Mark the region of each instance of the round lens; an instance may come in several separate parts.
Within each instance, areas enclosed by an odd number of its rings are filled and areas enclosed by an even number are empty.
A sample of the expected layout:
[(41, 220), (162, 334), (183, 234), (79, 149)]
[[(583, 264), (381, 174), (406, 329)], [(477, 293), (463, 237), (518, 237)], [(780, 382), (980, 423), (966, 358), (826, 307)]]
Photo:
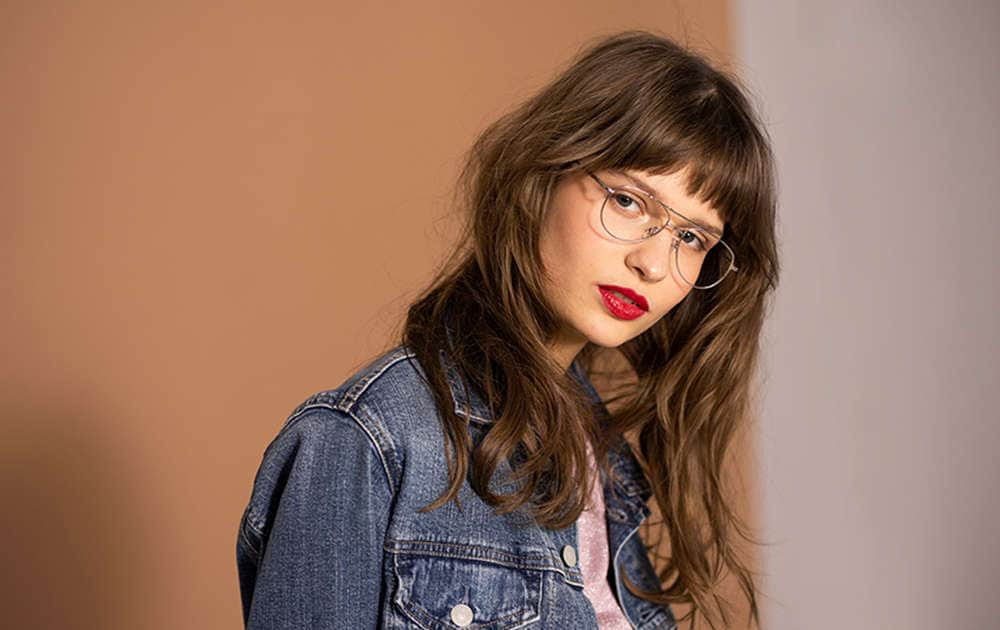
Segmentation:
[(615, 189), (606, 196), (601, 213), (601, 222), (610, 235), (620, 240), (629, 241), (638, 241), (650, 237), (658, 231), (666, 221), (666, 217), (664, 213), (656, 211), (651, 202), (642, 193), (625, 189)]
[(711, 288), (719, 283), (729, 272), (734, 264), (732, 251), (720, 242), (710, 249), (707, 253), (694, 251), (686, 246), (683, 240), (678, 239), (675, 245), (675, 259), (678, 271), (683, 280), (694, 287), (700, 289)]

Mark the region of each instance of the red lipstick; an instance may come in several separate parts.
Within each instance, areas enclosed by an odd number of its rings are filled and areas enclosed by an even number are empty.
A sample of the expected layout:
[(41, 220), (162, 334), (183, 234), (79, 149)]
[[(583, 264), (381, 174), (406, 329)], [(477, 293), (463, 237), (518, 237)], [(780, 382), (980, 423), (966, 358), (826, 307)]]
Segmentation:
[(648, 303), (644, 297), (628, 288), (612, 285), (598, 285), (604, 304), (611, 314), (621, 319), (630, 320), (636, 319), (649, 310)]

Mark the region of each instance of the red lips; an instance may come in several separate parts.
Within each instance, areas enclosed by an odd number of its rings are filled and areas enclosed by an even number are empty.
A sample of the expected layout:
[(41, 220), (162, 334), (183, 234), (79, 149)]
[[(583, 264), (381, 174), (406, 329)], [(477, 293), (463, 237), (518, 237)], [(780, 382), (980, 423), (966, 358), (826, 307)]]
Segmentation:
[(643, 296), (629, 289), (612, 285), (598, 285), (602, 300), (608, 311), (617, 318), (625, 320), (633, 320), (638, 318), (648, 311), (648, 304)]
[(601, 288), (613, 291), (620, 293), (632, 301), (640, 308), (644, 311), (649, 311), (649, 306), (647, 300), (640, 294), (628, 288), (614, 285), (597, 285)]

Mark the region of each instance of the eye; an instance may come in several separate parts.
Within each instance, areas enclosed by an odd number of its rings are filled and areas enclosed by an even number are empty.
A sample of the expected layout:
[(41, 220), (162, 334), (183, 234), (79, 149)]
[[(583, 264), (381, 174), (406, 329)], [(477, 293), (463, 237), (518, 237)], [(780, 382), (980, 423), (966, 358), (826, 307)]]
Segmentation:
[(640, 217), (644, 215), (646, 210), (646, 205), (638, 196), (623, 190), (614, 190), (609, 197), (613, 208), (621, 214), (628, 217)]
[(685, 229), (678, 229), (676, 233), (677, 237), (685, 246), (693, 251), (700, 252), (704, 252), (708, 250), (707, 241), (704, 235), (703, 236), (699, 230)]

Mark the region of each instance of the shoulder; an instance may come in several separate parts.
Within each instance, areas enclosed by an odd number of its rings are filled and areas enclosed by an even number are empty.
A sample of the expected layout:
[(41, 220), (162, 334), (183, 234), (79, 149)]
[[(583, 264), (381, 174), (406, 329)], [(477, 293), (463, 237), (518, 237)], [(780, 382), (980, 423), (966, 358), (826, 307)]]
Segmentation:
[[(355, 430), (364, 434), (382, 462), (391, 487), (397, 488), (408, 455), (415, 453), (426, 455), (441, 448), (442, 434), (437, 406), (415, 354), (401, 344), (383, 353), (350, 375), (336, 388), (315, 393), (304, 400), (290, 413), (282, 431), (308, 431), (331, 432)], [(298, 424), (305, 424), (301, 429), (295, 429)]]
[(329, 487), (330, 479), (344, 477), (343, 467), (368, 474), (372, 484), (385, 487), (389, 496), (394, 495), (399, 487), (408, 453), (414, 451), (413, 443), (439, 430), (436, 410), (414, 355), (401, 345), (382, 354), (349, 376), (338, 387), (312, 394), (294, 408), (265, 449), (256, 478), (249, 513), (251, 525), (262, 531), (277, 497), (289, 493), (288, 483), (303, 479), (302, 489)]
[(380, 355), (348, 377), (337, 388), (316, 393), (305, 400), (290, 414), (289, 423), (301, 414), (317, 408), (331, 408), (349, 415), (362, 413), (370, 406), (391, 406), (395, 403), (400, 403), (413, 396), (421, 394), (426, 388), (423, 379), (423, 372), (414, 354), (404, 346), (397, 346)]

